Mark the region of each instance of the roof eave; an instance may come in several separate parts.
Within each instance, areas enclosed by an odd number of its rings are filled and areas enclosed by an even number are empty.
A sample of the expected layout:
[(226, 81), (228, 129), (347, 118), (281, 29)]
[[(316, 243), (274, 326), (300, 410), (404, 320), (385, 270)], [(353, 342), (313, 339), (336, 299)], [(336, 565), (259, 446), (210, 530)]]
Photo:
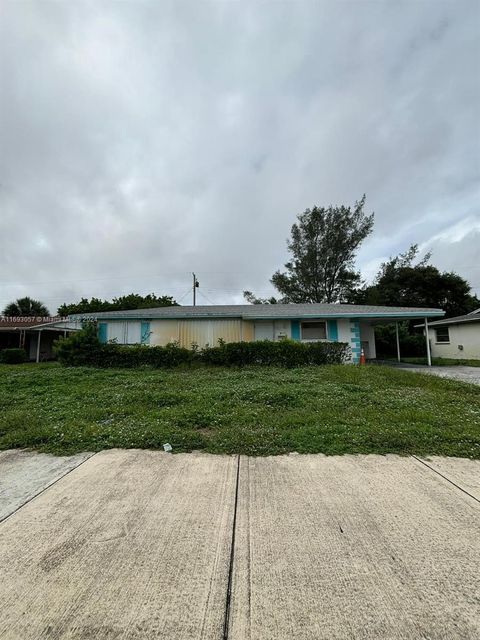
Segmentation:
[[(429, 324), (429, 326), (435, 327), (436, 326), (447, 326), (457, 324), (465, 324), (480, 323), (480, 318), (469, 318), (471, 319), (456, 320), (455, 318), (447, 319), (436, 321)], [(416, 328), (420, 328), (424, 326), (424, 324), (415, 325)]]
[(273, 314), (269, 315), (231, 314), (227, 314), (169, 315), (160, 316), (158, 315), (122, 315), (106, 316), (98, 315), (84, 316), (81, 318), (70, 317), (70, 321), (76, 321), (78, 322), (92, 320), (100, 321), (115, 320), (133, 320), (137, 319), (146, 321), (159, 320), (185, 320), (227, 318), (232, 319), (255, 320), (293, 320), (318, 318), (341, 319), (361, 318), (378, 319), (414, 319), (428, 317), (444, 317), (445, 311), (426, 310), (424, 311), (394, 312), (353, 312), (349, 313), (345, 312), (332, 314), (324, 313), (303, 314), (301, 313), (289, 315)]

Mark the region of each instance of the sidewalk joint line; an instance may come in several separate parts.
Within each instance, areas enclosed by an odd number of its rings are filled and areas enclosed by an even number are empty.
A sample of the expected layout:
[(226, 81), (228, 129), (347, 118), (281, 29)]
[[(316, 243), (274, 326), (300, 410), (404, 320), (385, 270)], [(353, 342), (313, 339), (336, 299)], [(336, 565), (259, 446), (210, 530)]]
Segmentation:
[(78, 464), (70, 469), (65, 473), (49, 484), (42, 489), (37, 493), (27, 499), (24, 503), (19, 506), (13, 511), (0, 519), (0, 525), (36, 498), (43, 494), (46, 491), (68, 475), (77, 469), (93, 457), (99, 453), (98, 451), (93, 453)]
[(480, 499), (475, 496), (460, 486), (436, 469), (430, 465), (420, 458), (414, 455), (412, 455), (413, 458), (428, 468), (441, 477), (461, 491), (467, 495), (480, 504)]
[(222, 640), (228, 640), (229, 634), (229, 628), (231, 604), (234, 559), (235, 553), (235, 543), (236, 529), (237, 513), (239, 489), (240, 465), (240, 454), (237, 458), (236, 486), (235, 491), (234, 506), (234, 510), (232, 528), (231, 544), (228, 577), (226, 598), (225, 607), (223, 631)]

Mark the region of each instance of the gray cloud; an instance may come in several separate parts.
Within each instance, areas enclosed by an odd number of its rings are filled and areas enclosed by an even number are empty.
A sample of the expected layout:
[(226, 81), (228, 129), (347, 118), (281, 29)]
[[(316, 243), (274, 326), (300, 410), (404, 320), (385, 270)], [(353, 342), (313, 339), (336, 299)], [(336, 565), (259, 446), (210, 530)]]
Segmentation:
[(269, 277), (286, 259), (285, 241), (296, 214), (312, 204), (351, 203), (366, 191), (369, 209), (376, 211), (376, 229), (359, 254), (359, 265), (369, 278), (381, 260), (415, 242), (432, 251), (438, 267), (458, 270), (480, 293), (479, 244), (479, 127), (480, 87), (478, 79), (480, 7), (477, 2), (237, 2), (145, 2), (4, 2), (0, 24), (0, 306), (24, 293), (43, 299), (53, 311), (62, 302), (93, 295), (109, 297), (132, 291), (170, 293), (179, 298), (188, 291), (192, 269), (198, 273), (204, 302), (240, 301), (244, 287), (265, 295), (270, 292)]

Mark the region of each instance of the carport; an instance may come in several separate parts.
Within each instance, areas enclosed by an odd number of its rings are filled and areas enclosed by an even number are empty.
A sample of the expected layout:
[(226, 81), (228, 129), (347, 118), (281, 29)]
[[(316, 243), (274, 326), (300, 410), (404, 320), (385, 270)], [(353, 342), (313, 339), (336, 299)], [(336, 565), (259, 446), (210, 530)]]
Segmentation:
[(81, 323), (53, 317), (49, 318), (21, 316), (17, 317), (0, 316), (0, 349), (20, 348), (25, 350), (30, 361), (40, 362), (54, 357), (53, 344), (57, 339), (81, 328)]
[(30, 331), (32, 335), (29, 352), (30, 360), (34, 360), (37, 363), (54, 357), (53, 347), (53, 343), (61, 337), (66, 337), (69, 333), (77, 331), (81, 328), (81, 324), (74, 321), (55, 321), (48, 323), (43, 323), (37, 326), (31, 327)]
[[(415, 326), (419, 327), (424, 326), (424, 331), (426, 347), (427, 359), (428, 366), (432, 366), (431, 356), (431, 352), (429, 336), (429, 330), (428, 317), (422, 317), (420, 316), (415, 318), (413, 316), (408, 318), (408, 320), (422, 320), (424, 324)], [(396, 319), (394, 322), (395, 326), (396, 346), (397, 361), (401, 363), (401, 353), (399, 333), (399, 322), (402, 320)], [(380, 320), (371, 321), (374, 326), (392, 324), (392, 320), (385, 321), (385, 319)], [(401, 318), (404, 320), (406, 318)]]

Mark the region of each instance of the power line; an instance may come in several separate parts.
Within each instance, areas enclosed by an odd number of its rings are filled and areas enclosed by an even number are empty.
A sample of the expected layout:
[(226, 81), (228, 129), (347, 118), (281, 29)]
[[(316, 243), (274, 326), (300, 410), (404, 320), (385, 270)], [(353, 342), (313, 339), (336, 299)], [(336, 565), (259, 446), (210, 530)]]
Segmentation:
[(210, 304), (215, 305), (218, 303), (214, 302), (207, 296), (205, 294), (202, 290), (199, 290), (199, 294), (209, 302)]
[(190, 286), (187, 290), (177, 301), (179, 304), (191, 291)]

